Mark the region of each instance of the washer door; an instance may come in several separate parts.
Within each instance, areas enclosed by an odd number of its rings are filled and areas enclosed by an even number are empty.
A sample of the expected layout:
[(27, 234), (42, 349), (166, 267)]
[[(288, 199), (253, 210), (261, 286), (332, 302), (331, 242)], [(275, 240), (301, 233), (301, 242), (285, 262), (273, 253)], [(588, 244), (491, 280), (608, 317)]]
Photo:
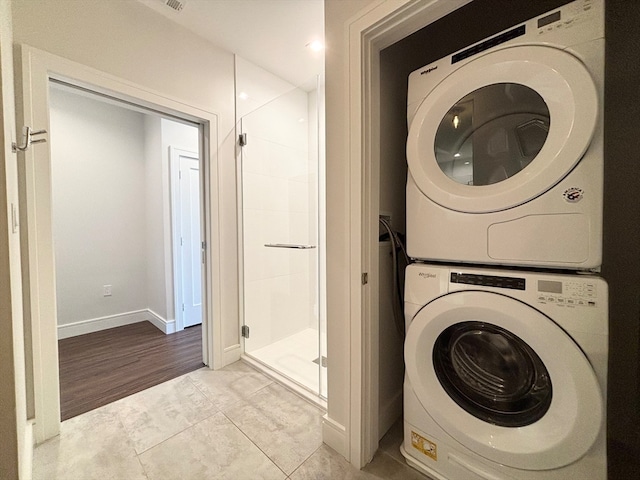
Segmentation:
[(410, 172), (422, 193), (441, 206), (453, 210), (470, 213), (482, 213), (503, 210), (522, 204), (540, 195), (555, 185), (571, 171), (589, 146), (598, 117), (598, 99), (596, 87), (588, 71), (576, 57), (556, 48), (540, 46), (516, 46), (485, 54), (460, 67), (434, 88), (419, 107), (410, 126), (407, 143), (407, 159)]
[(529, 470), (543, 470), (557, 468), (570, 464), (585, 454), (599, 435), (603, 418), (603, 398), (594, 372), (587, 358), (571, 338), (549, 318), (537, 310), (512, 298), (488, 292), (464, 291), (445, 295), (426, 305), (413, 319), (408, 330), (405, 345), (405, 361), (408, 378), (425, 411), (447, 432), (463, 446), (492, 461), (512, 467)]

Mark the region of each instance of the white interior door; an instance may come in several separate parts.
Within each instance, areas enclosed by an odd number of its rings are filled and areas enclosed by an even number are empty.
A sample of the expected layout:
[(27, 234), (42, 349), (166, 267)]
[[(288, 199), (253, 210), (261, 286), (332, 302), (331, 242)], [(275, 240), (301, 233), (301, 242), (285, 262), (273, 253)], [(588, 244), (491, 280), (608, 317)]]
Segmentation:
[(173, 165), (174, 177), (174, 220), (175, 292), (176, 302), (175, 306), (177, 325), (178, 330), (202, 323), (202, 255), (200, 222), (201, 218), (200, 197), (200, 172), (198, 154), (172, 148), (171, 157)]

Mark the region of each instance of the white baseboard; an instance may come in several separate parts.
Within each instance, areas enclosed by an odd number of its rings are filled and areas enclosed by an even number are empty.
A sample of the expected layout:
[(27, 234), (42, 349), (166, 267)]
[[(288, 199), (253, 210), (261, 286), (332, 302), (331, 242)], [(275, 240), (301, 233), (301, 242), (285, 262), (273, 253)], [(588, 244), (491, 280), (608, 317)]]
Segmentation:
[(349, 460), (349, 451), (346, 430), (344, 426), (336, 422), (329, 417), (327, 413), (323, 417), (322, 430), (323, 442), (333, 449), (348, 460)]
[(223, 358), (223, 366), (225, 366), (240, 360), (242, 352), (240, 344), (235, 344), (224, 349)]
[(58, 326), (58, 339), (63, 339), (77, 336), (144, 321), (148, 321), (165, 333), (171, 333), (175, 332), (175, 321), (168, 321), (148, 309), (140, 310), (86, 320)]
[(146, 309), (150, 317), (148, 320), (149, 321), (166, 334), (171, 334), (176, 332), (176, 320), (167, 320), (162, 317), (150, 309)]

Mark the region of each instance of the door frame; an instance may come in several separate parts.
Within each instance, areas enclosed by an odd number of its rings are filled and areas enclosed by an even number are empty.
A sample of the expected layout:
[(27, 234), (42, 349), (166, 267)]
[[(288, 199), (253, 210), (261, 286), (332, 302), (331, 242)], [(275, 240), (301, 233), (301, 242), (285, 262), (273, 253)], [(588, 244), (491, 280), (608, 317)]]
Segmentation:
[[(200, 165), (202, 163), (198, 153), (189, 151), (173, 146), (169, 146), (170, 183), (172, 212), (171, 215), (171, 228), (173, 245), (172, 249), (173, 281), (174, 314), (176, 323), (176, 331), (184, 330), (184, 319), (183, 310), (179, 307), (183, 302), (183, 298), (182, 294), (183, 290), (182, 261), (178, 246), (180, 241), (179, 228), (181, 215), (181, 211), (180, 207), (181, 203), (179, 192), (179, 183), (180, 161), (181, 157), (186, 157), (198, 160)], [(198, 174), (202, 177), (202, 171)]]
[[(348, 391), (336, 388), (329, 382), (329, 408), (323, 427), (323, 439), (348, 459), (354, 466), (361, 468), (371, 460), (378, 447), (378, 354), (379, 334), (378, 330), (379, 312), (377, 293), (379, 289), (378, 228), (380, 181), (380, 154), (379, 133), (381, 128), (380, 107), (380, 51), (387, 47), (463, 6), (473, 0), (387, 0), (374, 2), (345, 24), (344, 55), (346, 59), (346, 69), (342, 88), (349, 107), (344, 109), (344, 120), (347, 128), (343, 138), (345, 145), (343, 152), (348, 160), (344, 172), (349, 188), (345, 210), (349, 225), (344, 232), (349, 238), (346, 254), (349, 263), (348, 278), (341, 277), (349, 294), (349, 302), (341, 312), (350, 322), (328, 321), (328, 344), (343, 345), (349, 350), (349, 364), (342, 366), (349, 372)], [(345, 408), (349, 411), (344, 426), (332, 418), (334, 407), (336, 411)], [(363, 273), (368, 273), (368, 284), (363, 281)]]
[[(217, 152), (218, 148), (218, 115), (184, 103), (123, 79), (26, 45), (21, 45), (16, 77), (17, 81), (18, 124), (33, 126), (50, 131), (48, 86), (50, 78), (61, 81), (199, 124), (203, 134), (201, 148), (203, 161), (201, 178), (204, 203), (203, 214), (204, 226), (202, 234), (206, 240), (203, 280), (205, 320), (203, 324), (203, 362), (211, 367), (220, 368), (224, 364), (221, 334), (220, 294), (219, 213)], [(30, 322), (32, 331), (34, 406), (35, 416), (34, 433), (36, 444), (58, 435), (60, 428), (60, 410), (54, 253), (52, 240), (50, 147), (46, 143), (33, 146), (21, 155), (21, 207), (24, 285), (25, 289), (25, 322)]]

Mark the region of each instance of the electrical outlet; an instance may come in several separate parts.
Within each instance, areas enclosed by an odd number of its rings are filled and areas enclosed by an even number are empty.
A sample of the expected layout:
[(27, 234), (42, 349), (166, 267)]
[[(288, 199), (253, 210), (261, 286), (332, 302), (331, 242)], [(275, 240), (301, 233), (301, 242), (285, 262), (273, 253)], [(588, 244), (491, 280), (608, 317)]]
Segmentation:
[(107, 297), (108, 296), (112, 296), (112, 285), (103, 285), (103, 296)]

